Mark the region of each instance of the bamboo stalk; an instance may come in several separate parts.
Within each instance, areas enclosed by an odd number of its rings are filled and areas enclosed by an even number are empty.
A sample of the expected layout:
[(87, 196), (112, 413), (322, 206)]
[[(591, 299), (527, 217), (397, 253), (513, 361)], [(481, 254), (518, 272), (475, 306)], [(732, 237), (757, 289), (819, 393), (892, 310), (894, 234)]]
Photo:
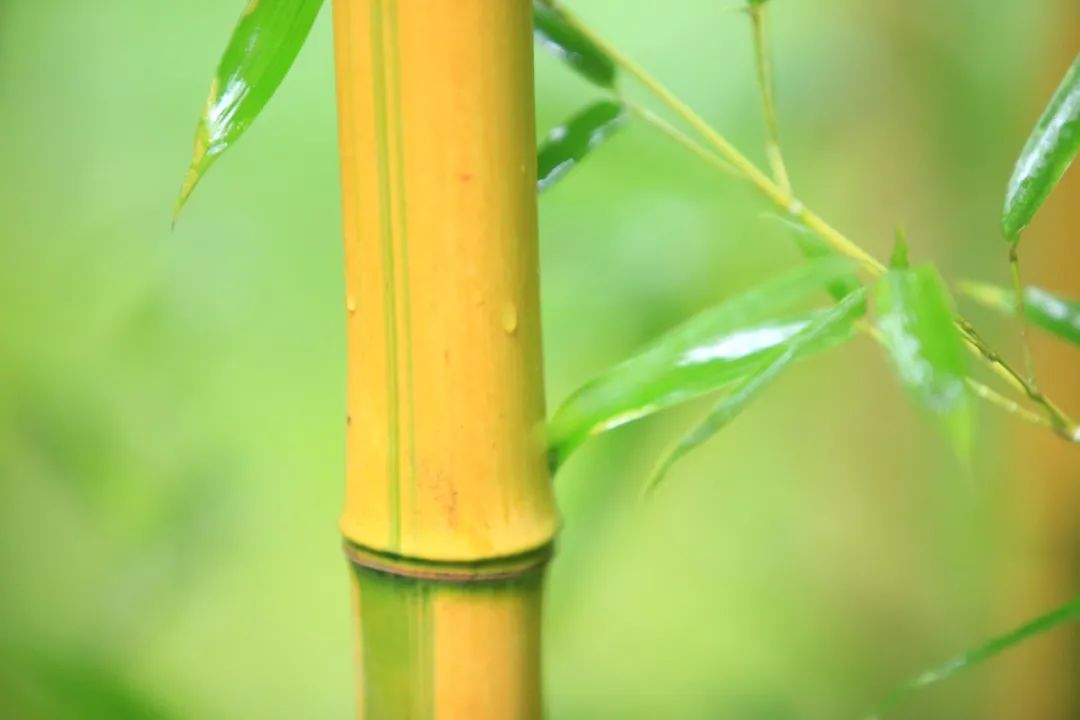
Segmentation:
[(348, 364), (347, 481), (341, 526), (354, 570), (354, 598), (357, 611), (359, 716), (369, 718), (539, 718), (539, 631), (542, 576), (558, 521), (537, 429), (544, 416), (540, 347), (535, 194), (536, 171), (530, 3), (525, 0), (333, 0), (345, 245)]

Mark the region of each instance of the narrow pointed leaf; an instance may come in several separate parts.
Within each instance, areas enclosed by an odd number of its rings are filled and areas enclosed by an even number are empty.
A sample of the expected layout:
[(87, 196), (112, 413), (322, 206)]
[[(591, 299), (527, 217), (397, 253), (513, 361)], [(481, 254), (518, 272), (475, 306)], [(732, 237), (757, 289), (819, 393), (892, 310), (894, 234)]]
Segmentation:
[(942, 416), (961, 456), (966, 456), (970, 441), (970, 405), (966, 387), (967, 359), (961, 338), (954, 324), (952, 302), (937, 271), (931, 265), (906, 269), (894, 267), (889, 270), (879, 283), (876, 295), (878, 329), (903, 383), (923, 407)]
[(570, 24), (559, 10), (542, 0), (533, 0), (534, 20), (534, 34), (538, 42), (569, 65), (573, 69), (591, 82), (601, 87), (609, 89), (615, 85), (616, 71), (615, 64), (609, 56), (591, 40)]
[(883, 703), (873, 717), (881, 717), (912, 692), (948, 679), (961, 672), (970, 669), (983, 663), (1031, 638), (1058, 628), (1063, 625), (1080, 619), (1080, 598), (1074, 600), (1011, 631), (996, 637), (969, 651), (923, 673), (891, 694)]
[(1080, 149), (1080, 55), (1078, 55), (1038, 121), (1019, 157), (1008, 185), (1002, 219), (1002, 230), (1007, 240), (1015, 242), (1067, 169)]
[[(553, 462), (557, 467), (587, 438), (684, 401), (723, 388), (755, 371), (763, 360), (778, 352), (778, 348), (820, 316), (822, 311), (784, 315), (790, 306), (850, 271), (850, 263), (840, 258), (829, 258), (804, 264), (756, 289), (713, 306), (657, 339), (637, 354), (614, 367), (574, 392), (555, 413), (547, 429)], [(844, 338), (845, 334), (821, 339), (814, 349), (823, 348)]]
[(614, 134), (630, 118), (627, 108), (619, 102), (601, 101), (589, 106), (564, 123), (552, 129), (538, 149), (538, 192), (544, 191), (576, 166), (593, 150)]
[(213, 80), (203, 113), (197, 125), (192, 159), (174, 210), (174, 220), (196, 186), (216, 159), (244, 133), (260, 113), (285, 77), (307, 37), (322, 4), (322, 0), (250, 0), (225, 50)]
[[(1051, 293), (1038, 287), (1029, 286), (1024, 289), (1024, 307), (1026, 319), (1033, 324), (1073, 344), (1080, 345), (1080, 302)], [(961, 288), (962, 292), (983, 305), (1007, 314), (1015, 314), (1015, 304), (1013, 291), (1004, 287), (966, 282)]]
[(865, 290), (860, 288), (847, 296), (832, 308), (818, 314), (797, 332), (776, 346), (777, 351), (741, 380), (713, 408), (706, 417), (664, 455), (647, 483), (647, 490), (655, 488), (675, 462), (719, 432), (740, 413), (789, 366), (802, 355), (823, 345), (830, 346), (835, 343), (835, 338), (845, 339), (851, 336), (852, 323), (865, 312)]

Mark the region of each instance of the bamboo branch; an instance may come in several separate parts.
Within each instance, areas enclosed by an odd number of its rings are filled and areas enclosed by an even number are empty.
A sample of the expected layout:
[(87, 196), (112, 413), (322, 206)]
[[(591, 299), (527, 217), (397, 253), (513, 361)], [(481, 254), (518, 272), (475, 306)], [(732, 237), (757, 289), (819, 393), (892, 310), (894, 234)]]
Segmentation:
[(762, 103), (763, 114), (766, 130), (766, 152), (772, 171), (773, 177), (781, 188), (790, 193), (792, 188), (783, 158), (779, 137), (779, 127), (775, 105), (774, 82), (768, 44), (767, 23), (767, 4), (752, 4), (748, 8), (753, 30), (753, 42), (755, 62)]
[[(684, 102), (640, 66), (589, 28), (577, 16), (560, 6), (566, 21), (603, 51), (624, 71), (634, 78), (660, 102), (666, 106), (699, 134), (719, 155), (768, 200), (812, 231), (836, 252), (854, 260), (872, 277), (879, 277), (887, 270), (883, 264), (807, 207), (788, 190), (768, 176)], [(1041, 408), (1055, 434), (1071, 442), (1080, 442), (1080, 427), (1052, 401), (1041, 393), (1038, 388), (983, 342), (969, 322), (958, 316), (956, 322), (970, 351), (988, 364), (989, 368), (1005, 382)]]

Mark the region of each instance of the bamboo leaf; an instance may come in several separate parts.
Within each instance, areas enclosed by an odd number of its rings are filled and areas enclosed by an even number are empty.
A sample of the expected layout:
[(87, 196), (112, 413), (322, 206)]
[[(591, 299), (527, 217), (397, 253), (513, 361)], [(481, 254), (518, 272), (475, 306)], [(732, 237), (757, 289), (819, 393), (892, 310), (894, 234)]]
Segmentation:
[(796, 359), (828, 339), (849, 337), (853, 322), (865, 312), (865, 290), (860, 288), (843, 299), (834, 307), (818, 314), (798, 331), (777, 346), (777, 352), (763, 362), (752, 372), (737, 383), (733, 389), (718, 402), (705, 418), (664, 455), (648, 481), (646, 489), (653, 490), (676, 461), (712, 437), (730, 422)]
[[(553, 465), (558, 466), (588, 438), (673, 405), (728, 386), (757, 370), (763, 361), (779, 352), (779, 348), (820, 316), (822, 311), (783, 315), (790, 306), (850, 271), (851, 263), (841, 258), (828, 258), (807, 263), (751, 291), (725, 301), (701, 313), (658, 338), (634, 356), (617, 365), (577, 390), (558, 408), (547, 428)], [(822, 339), (813, 349), (822, 349), (847, 337), (845, 332)]]
[(543, 0), (534, 0), (533, 5), (535, 38), (546, 48), (569, 65), (574, 70), (591, 82), (601, 87), (609, 89), (614, 87), (616, 75), (615, 65), (611, 58), (591, 40), (568, 22), (559, 10)]
[(1003, 234), (1011, 242), (1015, 242), (1067, 169), (1080, 149), (1080, 55), (1078, 55), (1036, 124), (1019, 157), (1008, 185), (1002, 219)]
[(1080, 618), (1080, 597), (1013, 630), (998, 636), (971, 650), (921, 674), (892, 693), (882, 704), (873, 717), (880, 717), (900, 703), (906, 696), (915, 691), (948, 679), (961, 672), (979, 665), (1033, 637), (1047, 632)]
[(602, 101), (589, 106), (562, 124), (552, 129), (538, 149), (538, 192), (544, 191), (576, 166), (594, 149), (604, 142), (629, 120), (630, 114), (622, 103)]
[[(1038, 287), (1029, 286), (1024, 289), (1024, 302), (1025, 318), (1033, 324), (1073, 344), (1080, 345), (1080, 302), (1051, 293)], [(971, 282), (961, 285), (961, 292), (983, 305), (1007, 314), (1015, 314), (1015, 303), (1013, 290), (1002, 287)]]
[(249, 0), (219, 63), (203, 112), (196, 129), (193, 156), (174, 210), (174, 220), (208, 169), (251, 125), (270, 99), (288, 72), (305, 41), (322, 4), (322, 0)]
[(903, 383), (922, 406), (942, 417), (961, 456), (966, 457), (970, 442), (970, 405), (966, 389), (967, 361), (962, 340), (954, 324), (952, 302), (938, 273), (932, 266), (906, 267), (906, 251), (900, 246), (894, 256), (894, 263), (879, 283), (876, 295), (878, 329)]

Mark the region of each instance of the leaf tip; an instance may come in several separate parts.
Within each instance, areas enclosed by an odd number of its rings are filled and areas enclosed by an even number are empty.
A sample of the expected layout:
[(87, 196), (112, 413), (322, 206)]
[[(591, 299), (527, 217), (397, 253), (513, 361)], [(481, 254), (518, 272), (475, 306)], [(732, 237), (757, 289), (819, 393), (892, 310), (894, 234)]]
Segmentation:
[(890, 260), (890, 267), (897, 269), (907, 269), (909, 266), (909, 254), (906, 233), (902, 227), (897, 227), (895, 234), (895, 239), (894, 248)]

